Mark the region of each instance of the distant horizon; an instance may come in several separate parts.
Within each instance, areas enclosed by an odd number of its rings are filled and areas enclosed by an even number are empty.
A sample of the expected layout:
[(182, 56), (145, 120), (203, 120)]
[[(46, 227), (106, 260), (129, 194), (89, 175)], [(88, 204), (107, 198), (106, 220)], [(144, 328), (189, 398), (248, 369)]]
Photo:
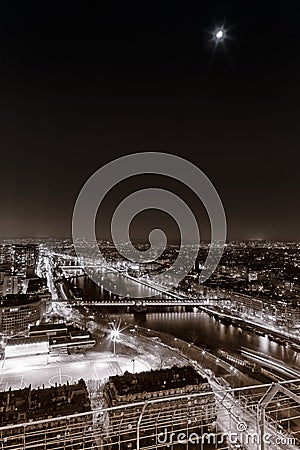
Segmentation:
[[(43, 236), (10, 236), (0, 237), (0, 241), (7, 240), (41, 240), (46, 239), (44, 240), (50, 239), (63, 241), (64, 240), (73, 241), (72, 237), (68, 236), (55, 236), (45, 235)], [(244, 239), (227, 239), (226, 244), (237, 242), (257, 242), (286, 243), (299, 243), (300, 245), (300, 240), (275, 239), (261, 238), (246, 238)], [(211, 241), (208, 239), (201, 239), (200, 243), (195, 242), (191, 242), (187, 245), (193, 245), (209, 244)], [(147, 243), (149, 241), (137, 238), (132, 240), (129, 242), (138, 243)], [(114, 242), (110, 239), (102, 238), (98, 238), (97, 242), (105, 241), (110, 243)], [(168, 244), (178, 244), (178, 241), (172, 239), (168, 240)]]

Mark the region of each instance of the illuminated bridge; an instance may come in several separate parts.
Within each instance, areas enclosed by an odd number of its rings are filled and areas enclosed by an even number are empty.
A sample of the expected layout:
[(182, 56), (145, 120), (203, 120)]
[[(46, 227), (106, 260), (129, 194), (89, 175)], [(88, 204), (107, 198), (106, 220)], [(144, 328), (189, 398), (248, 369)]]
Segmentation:
[[(81, 276), (85, 274), (84, 270), (82, 266), (78, 265), (64, 265), (60, 267), (65, 277), (74, 278), (72, 277)], [(107, 274), (110, 273), (117, 273), (117, 270), (104, 266), (99, 266), (97, 265), (93, 266), (89, 265), (90, 269), (92, 266), (95, 270), (95, 271)]]
[[(0, 427), (0, 449), (31, 450), (36, 449), (69, 450), (80, 449), (91, 450), (132, 449), (139, 450), (143, 449), (174, 448), (187, 449), (191, 448), (206, 449), (209, 442), (209, 448), (228, 449), (267, 450), (299, 450), (300, 430), (300, 380), (232, 389), (225, 389), (219, 382), (210, 380), (216, 406), (208, 417), (205, 404), (207, 392), (154, 398), (144, 401), (108, 408), (101, 407), (86, 413), (57, 417)], [(97, 393), (90, 391), (91, 398)]]
[(63, 300), (57, 300), (55, 299), (51, 301), (60, 303), (67, 302), (75, 306), (110, 306), (139, 307), (162, 306), (168, 307), (185, 306), (197, 307), (206, 306), (220, 305), (226, 300), (213, 298), (211, 299), (205, 299), (181, 298), (179, 299), (170, 297), (164, 299), (148, 298), (141, 300), (134, 299), (124, 297), (126, 298), (104, 299), (80, 299), (70, 298)]

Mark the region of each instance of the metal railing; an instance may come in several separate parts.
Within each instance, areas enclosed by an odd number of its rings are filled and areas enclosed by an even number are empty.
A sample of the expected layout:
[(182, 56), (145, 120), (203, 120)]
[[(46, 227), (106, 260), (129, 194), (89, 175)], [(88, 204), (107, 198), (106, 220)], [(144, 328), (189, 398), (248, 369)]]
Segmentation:
[[(300, 448), (300, 406), (299, 402), (300, 388), (300, 379), (281, 383), (250, 386), (233, 389), (225, 389), (216, 382), (213, 386), (213, 392), (187, 393), (166, 397), (148, 398), (140, 401), (107, 408), (103, 407), (89, 412), (26, 422), (0, 427), (0, 449), (23, 450), (44, 450), (105, 449), (132, 450), (168, 448), (192, 448), (195, 443), (200, 450), (209, 443), (219, 449), (237, 448), (273, 450)], [(4, 415), (3, 410), (0, 417)]]

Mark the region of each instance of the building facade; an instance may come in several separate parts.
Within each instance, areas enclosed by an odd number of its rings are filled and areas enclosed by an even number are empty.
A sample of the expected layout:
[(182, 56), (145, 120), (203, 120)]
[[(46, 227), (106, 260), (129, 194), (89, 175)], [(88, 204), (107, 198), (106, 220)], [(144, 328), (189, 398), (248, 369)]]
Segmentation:
[(39, 297), (34, 297), (24, 294), (20, 294), (16, 295), (9, 295), (0, 299), (0, 332), (7, 334), (13, 334), (28, 329), (29, 325), (39, 323), (43, 315), (45, 302)]
[[(122, 376), (110, 377), (104, 388), (103, 393), (106, 405), (112, 408), (109, 413), (109, 417), (105, 418), (108, 427), (106, 431), (111, 449), (121, 449), (136, 448), (137, 427), (139, 427), (140, 447), (155, 446), (162, 448), (159, 440), (161, 436), (169, 442), (172, 433), (174, 445), (180, 432), (184, 432), (188, 435), (197, 432), (199, 436), (214, 427), (216, 416), (215, 398), (207, 379), (202, 377), (190, 366), (178, 367), (174, 366), (173, 368), (135, 374), (126, 373)], [(118, 407), (129, 404), (125, 410)]]
[(77, 383), (60, 385), (49, 388), (33, 389), (29, 386), (23, 389), (0, 392), (0, 449), (34, 449), (47, 450), (57, 448), (61, 449), (78, 450), (90, 449), (93, 447), (92, 418), (90, 401), (85, 382), (81, 379)]

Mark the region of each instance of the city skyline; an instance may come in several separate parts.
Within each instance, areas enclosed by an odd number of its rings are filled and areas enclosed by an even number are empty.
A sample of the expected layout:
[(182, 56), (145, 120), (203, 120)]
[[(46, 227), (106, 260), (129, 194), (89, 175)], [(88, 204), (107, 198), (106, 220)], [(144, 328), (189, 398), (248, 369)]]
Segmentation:
[[(268, 447), (273, 448), (273, 441), (281, 450), (299, 448), (300, 288), (300, 243), (236, 242), (226, 246), (219, 265), (208, 281), (202, 283), (200, 278), (207, 247), (203, 246), (191, 269), (180, 282), (174, 285), (168, 275), (157, 280), (156, 273), (165, 274), (178, 250), (174, 245), (153, 265), (120, 260), (113, 246), (106, 242), (106, 261), (93, 260), (89, 251), (86, 256), (89, 267), (101, 275), (96, 285), (85, 271), (84, 257), (78, 257), (73, 241), (20, 239), (3, 241), (0, 247), (1, 339), (0, 345), (1, 373), (0, 391), (3, 406), (0, 418), (3, 449), (13, 445), (32, 446), (42, 440), (44, 449), (53, 448), (53, 438), (59, 447), (74, 448), (74, 441), (78, 440), (77, 449), (119, 448), (120, 443), (139, 442), (141, 447), (157, 448), (157, 441), (166, 448), (175, 441), (186, 446), (182, 441), (182, 428), (191, 443), (195, 442), (227, 444), (231, 434), (234, 443), (245, 443), (247, 449), (257, 448), (258, 439), (266, 433)], [(265, 420), (261, 419), (261, 402), (264, 402)], [(116, 292), (122, 284), (124, 292)]]

